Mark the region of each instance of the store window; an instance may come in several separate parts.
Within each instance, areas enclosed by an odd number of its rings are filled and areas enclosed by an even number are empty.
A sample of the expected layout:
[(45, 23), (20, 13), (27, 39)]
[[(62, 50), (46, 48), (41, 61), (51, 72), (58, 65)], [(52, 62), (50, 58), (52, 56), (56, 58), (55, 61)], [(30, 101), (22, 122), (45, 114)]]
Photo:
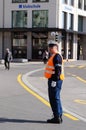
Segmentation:
[(77, 53), (77, 58), (78, 60), (83, 59), (83, 51), (82, 42), (83, 36), (82, 35), (78, 35), (78, 40)]
[(68, 41), (68, 59), (72, 59), (73, 57), (73, 34), (69, 34)]
[(84, 0), (84, 10), (86, 10), (86, 0)]
[(27, 3), (28, 0), (12, 0), (12, 3)]
[(62, 28), (66, 29), (67, 27), (67, 13), (66, 12), (62, 12), (62, 20), (63, 24), (62, 22)]
[(69, 30), (73, 30), (73, 14), (69, 14)]
[(12, 11), (12, 27), (27, 27), (27, 11)]
[(78, 31), (81, 31), (82, 33), (83, 29), (83, 17), (82, 16), (78, 16)]
[(12, 46), (12, 50), (13, 58), (27, 58), (27, 33), (23, 32), (25, 33), (21, 32), (14, 32), (12, 35), (13, 40), (12, 38), (13, 41)]
[(61, 38), (62, 42), (61, 54), (63, 57), (63, 59), (66, 59), (66, 33), (62, 32), (62, 40)]
[(33, 2), (49, 2), (49, 0), (33, 0)]
[(46, 32), (42, 33), (44, 32), (37, 33), (39, 32), (33, 32), (32, 35), (32, 58), (35, 59), (42, 59), (43, 54), (44, 50), (47, 50), (47, 45), (48, 33)]
[(67, 57), (65, 55), (65, 49), (66, 45), (65, 47), (65, 41), (63, 39), (62, 42), (61, 54), (63, 57), (63, 58)]
[(46, 10), (36, 10), (32, 11), (32, 27), (48, 27), (48, 11)]

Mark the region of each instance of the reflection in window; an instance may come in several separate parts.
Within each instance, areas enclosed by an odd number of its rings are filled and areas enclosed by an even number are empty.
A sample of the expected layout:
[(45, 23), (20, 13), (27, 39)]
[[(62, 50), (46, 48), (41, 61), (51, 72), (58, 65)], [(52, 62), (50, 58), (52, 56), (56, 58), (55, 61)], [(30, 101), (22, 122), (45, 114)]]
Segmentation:
[(19, 47), (23, 46), (26, 46), (26, 39), (13, 39), (13, 46), (21, 46)]
[(12, 27), (27, 27), (27, 11), (13, 11), (12, 14)]
[(62, 12), (62, 20), (63, 24), (62, 22), (62, 26), (65, 30), (67, 27), (67, 13), (66, 12)]
[(86, 0), (84, 0), (84, 10), (86, 10)]
[(12, 0), (12, 3), (27, 3), (27, 0)]
[(62, 0), (64, 4), (67, 4), (67, 0)]
[(81, 9), (82, 9), (82, 3), (83, 1), (82, 0), (78, 0), (78, 8)]
[(69, 29), (72, 30), (73, 28), (73, 14), (69, 14)]
[(48, 11), (46, 10), (39, 10), (41, 11), (37, 10), (33, 10), (35, 11), (32, 11), (32, 26), (35, 27), (48, 27)]
[(69, 0), (69, 5), (73, 5), (72, 6), (74, 5), (74, 0)]
[(78, 31), (81, 31), (82, 33), (83, 29), (83, 17), (82, 16), (78, 16)]
[(70, 33), (69, 36), (69, 38), (68, 41), (69, 39), (68, 44), (68, 59), (72, 59), (73, 57), (73, 34)]

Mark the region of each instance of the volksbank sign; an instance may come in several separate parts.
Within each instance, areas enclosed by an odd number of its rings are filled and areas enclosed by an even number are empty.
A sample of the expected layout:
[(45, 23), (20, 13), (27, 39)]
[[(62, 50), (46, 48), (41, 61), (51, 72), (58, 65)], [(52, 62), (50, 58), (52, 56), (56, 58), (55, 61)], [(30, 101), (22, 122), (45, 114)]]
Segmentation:
[(26, 4), (22, 5), (21, 3), (19, 6), (19, 8), (38, 8), (42, 7), (38, 4), (29, 5), (28, 3), (28, 5)]

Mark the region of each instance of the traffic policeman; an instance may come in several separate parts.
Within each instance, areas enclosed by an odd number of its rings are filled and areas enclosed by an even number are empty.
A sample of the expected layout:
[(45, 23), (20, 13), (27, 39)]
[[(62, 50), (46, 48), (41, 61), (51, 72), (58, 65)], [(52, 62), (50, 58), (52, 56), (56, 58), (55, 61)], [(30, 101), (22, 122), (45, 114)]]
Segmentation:
[(63, 114), (62, 108), (60, 96), (61, 89), (62, 87), (62, 83), (64, 78), (63, 67), (63, 62), (62, 57), (58, 52), (58, 44), (54, 41), (49, 41), (48, 44), (48, 48), (51, 55), (47, 63), (45, 70), (44, 75), (48, 80), (48, 90), (49, 100), (53, 114), (54, 117), (52, 119), (48, 119), (47, 122), (50, 123), (58, 123), (58, 124), (62, 123), (63, 119), (62, 121), (62, 112)]

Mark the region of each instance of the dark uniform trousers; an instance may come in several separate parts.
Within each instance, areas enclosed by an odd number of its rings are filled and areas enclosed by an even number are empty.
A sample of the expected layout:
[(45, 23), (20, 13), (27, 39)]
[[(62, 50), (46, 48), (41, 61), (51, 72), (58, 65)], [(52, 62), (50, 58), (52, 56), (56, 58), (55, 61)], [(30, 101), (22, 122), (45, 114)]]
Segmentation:
[(60, 80), (56, 81), (56, 86), (52, 87), (51, 83), (52, 85), (52, 80), (50, 79), (48, 79), (48, 91), (50, 104), (53, 112), (54, 117), (58, 117), (62, 116), (62, 111), (63, 113), (62, 108), (60, 97), (60, 94), (62, 86), (62, 82), (64, 81)]

